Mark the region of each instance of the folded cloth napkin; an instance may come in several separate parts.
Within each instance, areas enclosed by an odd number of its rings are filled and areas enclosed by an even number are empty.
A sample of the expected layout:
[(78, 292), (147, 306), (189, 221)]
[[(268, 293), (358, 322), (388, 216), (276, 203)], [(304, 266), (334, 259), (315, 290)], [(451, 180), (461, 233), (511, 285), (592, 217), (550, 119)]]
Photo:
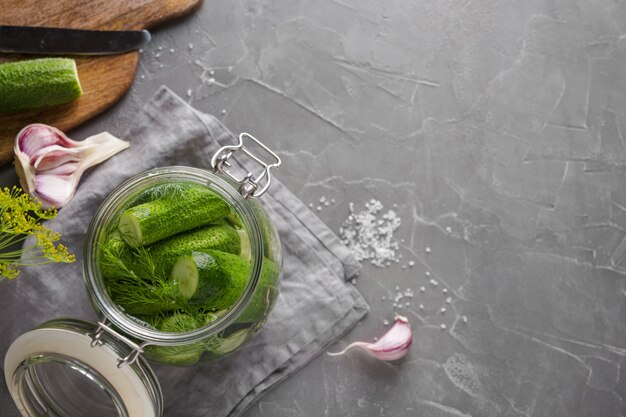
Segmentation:
[[(358, 273), (359, 265), (350, 252), (327, 227), (278, 181), (273, 181), (269, 191), (260, 198), (279, 234), (283, 244), (284, 272), (280, 295), (266, 326), (239, 352), (219, 362), (188, 368), (155, 366), (155, 371), (163, 389), (166, 417), (238, 416), (263, 393), (302, 367), (355, 325), (367, 313), (368, 307), (358, 291), (345, 281)], [(99, 316), (92, 308), (83, 284), (81, 264), (84, 235), (92, 216), (105, 197), (124, 180), (144, 170), (159, 166), (183, 165), (210, 169), (210, 157), (220, 146), (237, 143), (236, 138), (215, 117), (196, 111), (167, 88), (162, 87), (139, 113), (125, 137), (132, 146), (91, 171), (83, 180), (73, 201), (58, 212), (58, 216), (47, 224), (52, 229), (62, 233), (64, 242), (77, 256), (78, 262), (71, 264), (54, 264), (24, 270), (17, 280), (0, 284), (0, 353), (3, 357), (12, 341), (21, 334), (52, 318), (71, 317), (94, 320)], [(3, 384), (0, 388), (0, 406), (10, 403), (8, 389)], [(6, 417), (19, 415), (14, 406), (4, 406), (2, 415)]]

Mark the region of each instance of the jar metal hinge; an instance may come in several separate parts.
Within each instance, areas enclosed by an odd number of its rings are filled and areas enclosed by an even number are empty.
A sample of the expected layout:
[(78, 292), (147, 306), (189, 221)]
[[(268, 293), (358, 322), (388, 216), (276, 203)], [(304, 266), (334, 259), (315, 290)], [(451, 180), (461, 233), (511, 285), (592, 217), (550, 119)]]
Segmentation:
[(125, 365), (130, 365), (134, 363), (144, 351), (144, 349), (149, 343), (145, 342), (141, 344), (137, 344), (130, 339), (120, 334), (112, 328), (105, 317), (103, 319), (97, 322), (98, 326), (90, 335), (92, 339), (91, 348), (105, 344), (101, 339), (104, 333), (111, 335), (131, 348), (131, 352), (123, 358), (119, 358), (117, 367), (120, 368)]
[[(260, 141), (248, 133), (241, 133), (239, 136), (239, 141), (237, 145), (225, 146), (219, 149), (214, 155), (211, 160), (211, 165), (215, 173), (219, 172), (227, 176), (239, 184), (239, 192), (244, 198), (261, 196), (269, 188), (271, 180), (270, 169), (281, 166), (281, 160), (276, 153), (272, 151)], [(229, 161), (230, 157), (237, 151), (241, 151), (257, 163), (263, 167), (263, 172), (258, 176), (254, 176), (251, 172), (247, 172), (243, 177), (238, 177), (230, 171), (231, 165)], [(275, 163), (267, 163), (258, 157), (245, 147), (244, 139), (248, 140), (255, 144), (259, 147), (274, 159)]]

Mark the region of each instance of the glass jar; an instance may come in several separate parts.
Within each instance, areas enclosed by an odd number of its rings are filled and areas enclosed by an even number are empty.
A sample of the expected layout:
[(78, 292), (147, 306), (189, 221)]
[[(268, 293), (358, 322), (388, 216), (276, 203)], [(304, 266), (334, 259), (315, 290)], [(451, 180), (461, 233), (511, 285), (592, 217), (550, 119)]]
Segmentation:
[[(239, 349), (263, 326), (277, 298), (282, 271), (282, 258), (279, 238), (266, 212), (254, 197), (259, 197), (270, 185), (270, 169), (280, 165), (280, 158), (250, 135), (240, 134), (238, 145), (221, 147), (212, 159), (213, 172), (192, 167), (174, 166), (154, 169), (140, 173), (122, 184), (109, 195), (92, 218), (85, 239), (83, 270), (85, 284), (93, 306), (103, 317), (97, 324), (73, 319), (52, 320), (17, 338), (5, 355), (5, 377), (13, 398), (24, 416), (58, 415), (63, 416), (160, 416), (162, 412), (162, 397), (159, 385), (147, 360), (177, 366), (190, 366), (203, 362), (211, 362), (231, 354)], [(245, 287), (233, 303), (219, 311), (207, 312), (211, 319), (187, 331), (166, 331), (127, 311), (113, 300), (104, 278), (102, 261), (104, 244), (108, 232), (131, 202), (141, 198), (146, 190), (178, 184), (207, 188), (222, 198), (230, 208), (229, 218), (247, 238), (241, 256), (248, 264)], [(237, 176), (229, 159), (239, 150), (264, 169), (258, 176), (244, 170), (245, 175)], [(273, 157), (274, 163), (266, 163), (243, 145), (245, 140)]]

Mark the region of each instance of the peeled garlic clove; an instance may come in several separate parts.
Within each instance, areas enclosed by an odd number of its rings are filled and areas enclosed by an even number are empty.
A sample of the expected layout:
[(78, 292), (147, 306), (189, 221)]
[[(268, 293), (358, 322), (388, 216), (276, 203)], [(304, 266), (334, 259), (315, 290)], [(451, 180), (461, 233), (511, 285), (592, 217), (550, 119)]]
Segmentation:
[(342, 355), (352, 348), (357, 347), (362, 349), (378, 359), (386, 361), (391, 361), (399, 359), (403, 357), (407, 354), (412, 343), (412, 332), (407, 318), (396, 314), (393, 326), (379, 340), (374, 343), (360, 342), (354, 342), (341, 351), (336, 353), (327, 352), (332, 356)]
[(17, 135), (15, 146), (15, 166), (23, 189), (31, 195), (40, 199), (45, 208), (52, 206), (59, 208), (68, 203), (73, 196), (84, 171), (93, 166), (104, 161), (129, 146), (128, 142), (123, 141), (106, 132), (98, 134), (81, 141), (74, 141), (70, 139), (61, 131), (53, 127), (42, 124), (34, 124), (26, 127)]

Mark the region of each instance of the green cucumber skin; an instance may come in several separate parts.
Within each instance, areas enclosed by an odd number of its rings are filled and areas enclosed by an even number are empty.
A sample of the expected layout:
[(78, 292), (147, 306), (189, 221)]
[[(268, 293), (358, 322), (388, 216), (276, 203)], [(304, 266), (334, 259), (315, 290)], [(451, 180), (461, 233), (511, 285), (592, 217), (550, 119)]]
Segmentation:
[(34, 60), (11, 62), (0, 65), (0, 112), (10, 112), (62, 104), (72, 101), (81, 96), (83, 92), (77, 77), (75, 60), (66, 58), (43, 58)]
[(219, 224), (207, 226), (183, 233), (161, 241), (154, 244), (148, 248), (154, 259), (158, 262), (160, 269), (169, 275), (176, 259), (180, 256), (202, 249), (210, 249), (217, 250), (228, 253), (237, 254), (241, 253), (241, 243), (239, 234), (233, 227), (227, 224)]
[[(151, 358), (165, 364), (176, 366), (188, 366), (193, 365), (199, 361), (203, 353), (204, 348), (201, 342), (177, 346), (147, 346), (146, 351)], [(165, 332), (186, 332), (194, 330), (201, 327), (197, 320), (192, 316), (182, 313), (176, 313), (171, 316), (164, 318), (159, 325), (158, 330)]]
[[(196, 304), (208, 308), (218, 309), (229, 308), (240, 298), (249, 278), (250, 264), (239, 256), (212, 250), (194, 251), (190, 256), (194, 261), (198, 269), (199, 279), (198, 286), (193, 296), (187, 301), (191, 304)], [(237, 319), (235, 323), (245, 323), (258, 322), (266, 319), (277, 297), (280, 274), (280, 267), (275, 263), (264, 257), (260, 280), (256, 291), (246, 308)]]
[(236, 323), (243, 323), (258, 322), (266, 319), (277, 297), (279, 289), (280, 269), (277, 264), (266, 258), (263, 258), (262, 270), (259, 283), (256, 291), (243, 313), (237, 318)]
[(228, 308), (239, 299), (248, 281), (250, 267), (249, 263), (243, 260), (241, 256), (214, 250), (193, 251), (190, 255), (185, 255), (178, 259), (186, 263), (190, 257), (198, 269), (198, 284), (195, 292), (188, 300), (189, 304), (198, 305), (213, 309), (221, 309)]
[(184, 191), (175, 197), (158, 199), (135, 206), (125, 211), (122, 215), (121, 219), (127, 216), (136, 220), (141, 230), (141, 239), (124, 229), (122, 220), (119, 227), (120, 235), (130, 247), (145, 246), (198, 227), (216, 222), (230, 213), (230, 207), (220, 196), (209, 190), (195, 187)]

